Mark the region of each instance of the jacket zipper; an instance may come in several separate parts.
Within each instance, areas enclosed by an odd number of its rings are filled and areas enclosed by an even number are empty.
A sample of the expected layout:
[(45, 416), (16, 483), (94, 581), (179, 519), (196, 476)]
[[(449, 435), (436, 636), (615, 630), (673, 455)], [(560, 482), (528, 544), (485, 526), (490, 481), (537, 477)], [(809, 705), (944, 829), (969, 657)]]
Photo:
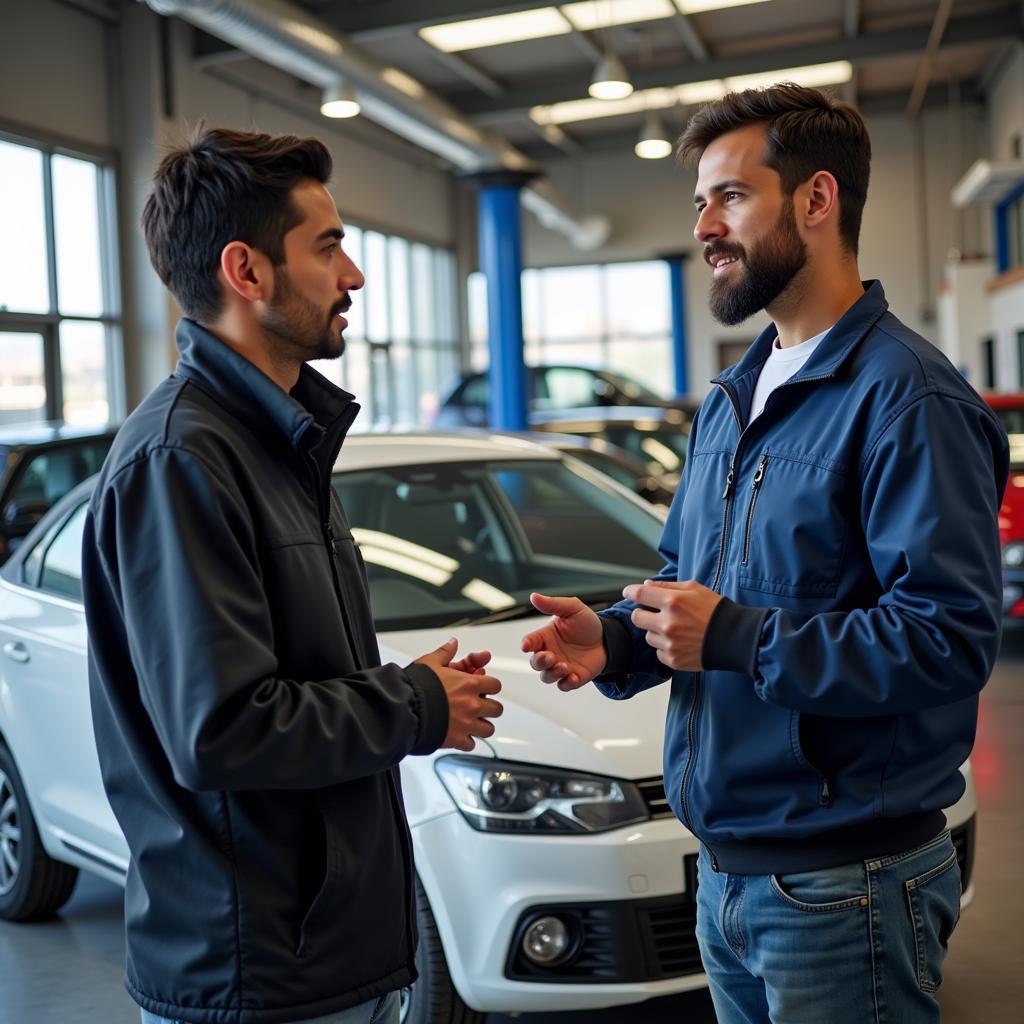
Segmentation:
[[(687, 828), (693, 831), (686, 797), (687, 785), (695, 763), (696, 717), (701, 704), (703, 673), (695, 673), (692, 701), (687, 724), (688, 750), (686, 763), (680, 784), (680, 803), (683, 815), (683, 821)], [(735, 471), (739, 445), (739, 440), (730, 460), (728, 473), (722, 497), (724, 501), (723, 520), (718, 562), (711, 590), (717, 590), (724, 567), (732, 499), (735, 486)], [(738, 429), (741, 437), (743, 430), (741, 418), (731, 391), (726, 386), (720, 385), (728, 398), (736, 420)]]
[(768, 455), (763, 455), (752, 482), (752, 490), (745, 528), (741, 564), (746, 565), (749, 559), (749, 549), (751, 537), (751, 529), (756, 503), (768, 461)]

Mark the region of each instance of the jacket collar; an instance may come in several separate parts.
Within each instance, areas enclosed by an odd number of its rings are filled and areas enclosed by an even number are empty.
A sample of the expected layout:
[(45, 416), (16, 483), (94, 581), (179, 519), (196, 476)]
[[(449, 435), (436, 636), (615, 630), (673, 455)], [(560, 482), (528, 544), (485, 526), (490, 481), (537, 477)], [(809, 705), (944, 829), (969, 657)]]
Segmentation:
[(176, 374), (191, 380), (209, 392), (236, 417), (246, 422), (259, 434), (266, 434), (268, 429), (278, 431), (294, 448), (326, 447), (321, 449), (336, 452), (360, 408), (351, 394), (340, 389), (307, 365), (301, 367), (299, 380), (290, 393), (286, 393), (252, 363), (194, 321), (182, 319), (177, 326), (176, 341), (180, 355)]
[[(834, 376), (841, 365), (869, 330), (889, 308), (884, 292), (879, 280), (863, 282), (865, 292), (846, 312), (832, 328), (793, 380)], [(740, 384), (740, 379), (752, 373), (759, 373), (770, 352), (778, 333), (774, 324), (770, 324), (758, 336), (739, 362), (712, 379), (711, 383)]]

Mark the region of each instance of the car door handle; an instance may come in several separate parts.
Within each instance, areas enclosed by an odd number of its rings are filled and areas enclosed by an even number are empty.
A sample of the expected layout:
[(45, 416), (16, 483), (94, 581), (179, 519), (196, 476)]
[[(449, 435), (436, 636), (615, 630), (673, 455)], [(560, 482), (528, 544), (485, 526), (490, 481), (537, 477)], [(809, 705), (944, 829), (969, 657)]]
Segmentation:
[(30, 661), (30, 653), (23, 643), (19, 642), (9, 642), (4, 644), (2, 650), (4, 655), (15, 662), (22, 663), (26, 663)]

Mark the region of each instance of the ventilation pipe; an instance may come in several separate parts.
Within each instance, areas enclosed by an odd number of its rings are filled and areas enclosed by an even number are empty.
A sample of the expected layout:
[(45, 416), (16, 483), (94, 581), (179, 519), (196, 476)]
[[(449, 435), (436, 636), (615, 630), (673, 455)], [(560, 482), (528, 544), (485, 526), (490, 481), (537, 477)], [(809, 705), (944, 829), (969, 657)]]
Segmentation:
[[(281, 0), (144, 0), (157, 14), (177, 16), (265, 62), (325, 89), (343, 79), (358, 91), (363, 115), (416, 145), (434, 153), (467, 174), (490, 170), (538, 171), (537, 165), (502, 139), (475, 126), (452, 107), (402, 71), (388, 67), (326, 25), (312, 18), (306, 11)], [(611, 228), (607, 216), (578, 216), (548, 182), (539, 179), (523, 189), (522, 204), (539, 218), (543, 225), (568, 237), (575, 247), (589, 251), (605, 243)]]

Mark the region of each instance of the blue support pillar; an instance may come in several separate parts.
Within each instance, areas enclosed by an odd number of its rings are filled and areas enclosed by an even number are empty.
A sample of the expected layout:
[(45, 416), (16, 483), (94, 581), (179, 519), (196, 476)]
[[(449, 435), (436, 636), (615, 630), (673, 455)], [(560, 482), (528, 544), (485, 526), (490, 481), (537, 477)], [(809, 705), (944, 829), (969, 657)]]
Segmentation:
[(504, 430), (527, 430), (528, 383), (524, 357), (521, 285), (522, 256), (519, 191), (534, 175), (520, 172), (494, 171), (471, 176), (479, 188), (478, 212), (479, 262), (486, 279), (490, 367), (489, 425)]
[(686, 396), (689, 390), (688, 372), (685, 277), (685, 262), (689, 255), (686, 251), (662, 255), (669, 270), (671, 314), (672, 343), (675, 391), (678, 396)]

